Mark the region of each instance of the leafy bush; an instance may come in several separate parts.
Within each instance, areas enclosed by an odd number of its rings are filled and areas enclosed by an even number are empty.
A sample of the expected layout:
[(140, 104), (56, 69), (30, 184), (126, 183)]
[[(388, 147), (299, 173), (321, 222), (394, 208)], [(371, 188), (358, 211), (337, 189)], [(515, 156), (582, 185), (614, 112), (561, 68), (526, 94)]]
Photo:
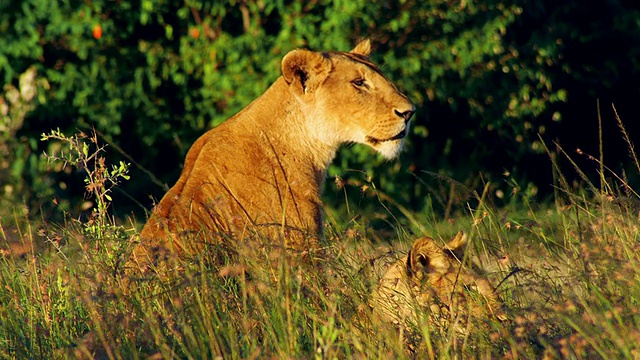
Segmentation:
[(35, 108), (37, 103), (44, 104), (46, 100), (44, 92), (49, 89), (49, 82), (38, 75), (35, 67), (29, 67), (19, 76), (18, 87), (8, 84), (4, 86), (0, 99), (0, 152), (3, 156), (0, 160), (0, 182), (3, 186), (0, 192), (0, 203), (2, 207), (10, 208), (11, 204), (31, 201), (31, 206), (35, 200), (30, 195), (51, 196), (52, 192), (46, 181), (34, 181), (44, 170), (41, 159), (32, 153), (33, 149), (37, 147), (35, 139), (25, 137), (17, 138), (17, 133), (23, 126), (26, 116)]
[[(80, 180), (63, 173), (46, 173), (37, 158), (47, 145), (37, 143), (40, 134), (54, 127), (67, 133), (94, 128), (115, 151), (110, 155), (134, 164), (131, 175), (135, 180), (122, 188), (128, 196), (119, 201), (121, 214), (131, 210), (127, 197), (136, 200), (135, 212), (150, 207), (149, 194), (157, 198), (177, 177), (184, 154), (198, 135), (232, 115), (264, 91), (279, 74), (279, 61), (286, 52), (296, 47), (348, 50), (359, 37), (371, 37), (379, 45), (373, 59), (419, 105), (409, 145), (400, 163), (387, 163), (359, 145), (343, 150), (329, 173), (357, 183), (372, 179), (377, 188), (408, 208), (450, 209), (453, 197), (463, 205), (468, 196), (457, 194), (459, 188), (479, 189), (486, 181), (494, 184), (490, 194), (508, 193), (510, 188), (501, 175), (507, 168), (512, 178), (533, 192), (551, 182), (551, 171), (540, 171), (546, 159), (538, 135), (549, 141), (561, 137), (570, 144), (577, 142), (570, 132), (585, 121), (584, 104), (562, 105), (572, 98), (589, 101), (605, 90), (634, 96), (616, 85), (631, 85), (638, 72), (636, 51), (638, 9), (617, 0), (607, 1), (598, 8), (586, 7), (575, 1), (559, 3), (548, 1), (524, 4), (518, 1), (451, 2), (406, 0), (401, 2), (339, 1), (200, 1), (172, 2), (164, 0), (71, 2), (56, 0), (16, 0), (0, 4), (0, 72), (4, 83), (13, 84), (19, 75), (32, 66), (50, 85), (45, 104), (36, 108), (17, 131), (16, 162), (26, 165), (13, 169), (32, 191), (29, 200), (49, 198), (52, 190), (61, 198), (80, 195)], [(607, 55), (586, 60), (576, 55), (592, 42), (606, 50)], [(459, 180), (462, 186), (450, 187), (422, 171), (430, 171)], [(343, 203), (342, 197), (327, 195), (327, 203), (335, 205)], [(622, 37), (628, 46), (615, 46), (606, 39)], [(610, 62), (619, 62), (628, 73), (615, 73)], [(611, 13), (606, 19), (596, 16), (602, 12)], [(599, 67), (607, 70), (601, 75), (594, 71)], [(41, 200), (34, 205), (40, 207), (47, 202)], [(366, 208), (367, 200), (356, 205)]]

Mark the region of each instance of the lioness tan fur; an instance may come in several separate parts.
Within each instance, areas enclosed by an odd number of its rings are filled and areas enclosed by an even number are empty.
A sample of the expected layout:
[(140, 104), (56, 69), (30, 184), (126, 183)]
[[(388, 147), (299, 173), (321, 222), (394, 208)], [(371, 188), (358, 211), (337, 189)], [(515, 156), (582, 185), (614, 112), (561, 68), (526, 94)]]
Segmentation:
[(428, 315), (430, 320), (437, 325), (447, 325), (457, 318), (465, 320), (468, 316), (484, 318), (494, 316), (501, 320), (506, 319), (499, 299), (489, 282), (463, 263), (465, 245), (468, 237), (460, 232), (442, 248), (431, 237), (423, 237), (416, 240), (408, 254), (391, 265), (384, 274), (378, 286), (373, 292), (369, 303), (373, 311), (374, 318), (405, 328), (419, 324), (422, 315)]
[(281, 61), (282, 74), (266, 92), (237, 114), (200, 137), (188, 151), (182, 172), (176, 183), (159, 202), (140, 234), (140, 242), (134, 249), (134, 259), (147, 262), (160, 249), (176, 253), (191, 251), (193, 246), (187, 239), (198, 233), (209, 237), (217, 235), (241, 239), (253, 236), (272, 239), (275, 245), (284, 238), (286, 247), (306, 252), (318, 247), (317, 239), (322, 236), (322, 223), (320, 190), (328, 167), (340, 145), (346, 143), (366, 143), (390, 160), (400, 153), (415, 106), (369, 60), (370, 44), (367, 40), (360, 43), (350, 52), (317, 52), (301, 49), (290, 51)]

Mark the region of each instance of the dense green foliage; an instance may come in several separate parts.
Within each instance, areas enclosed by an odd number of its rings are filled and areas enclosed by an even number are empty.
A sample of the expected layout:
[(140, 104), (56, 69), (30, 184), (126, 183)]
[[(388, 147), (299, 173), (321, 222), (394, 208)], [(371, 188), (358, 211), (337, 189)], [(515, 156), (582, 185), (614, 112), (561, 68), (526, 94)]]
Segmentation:
[[(287, 51), (299, 47), (326, 50), (348, 50), (358, 38), (371, 37), (378, 46), (373, 58), (418, 106), (409, 147), (399, 163), (386, 163), (364, 147), (356, 146), (343, 150), (330, 173), (352, 184), (361, 185), (368, 180), (399, 203), (417, 210), (425, 207), (450, 210), (452, 188), (423, 171), (449, 176), (475, 190), (488, 181), (507, 194), (516, 183), (533, 193), (551, 183), (551, 168), (538, 135), (552, 148), (551, 141), (592, 150), (597, 149), (597, 132), (589, 139), (575, 137), (577, 129), (596, 128), (596, 97), (614, 100), (623, 113), (632, 112), (631, 104), (638, 96), (640, 12), (633, 1), (610, 0), (587, 6), (578, 1), (414, 1), (237, 1), (168, 1), (164, 0), (120, 1), (13, 0), (0, 3), (0, 82), (18, 86), (18, 76), (32, 66), (38, 73), (40, 96), (30, 101), (34, 108), (19, 125), (0, 126), (2, 147), (9, 150), (0, 172), (4, 195), (22, 196), (33, 207), (47, 209), (52, 195), (58, 198), (62, 210), (78, 211), (69, 200), (82, 194), (82, 181), (58, 169), (46, 168), (39, 154), (60, 144), (39, 142), (40, 134), (56, 127), (68, 134), (94, 127), (111, 145), (109, 155), (133, 163), (132, 180), (121, 188), (129, 196), (118, 202), (120, 211), (128, 210), (128, 197), (143, 204), (134, 210), (150, 207), (149, 195), (158, 198), (177, 177), (184, 154), (197, 136), (235, 113), (264, 91), (279, 74), (279, 61)], [(328, 191), (328, 203), (344, 203), (338, 194)], [(617, 146), (610, 146), (612, 166), (618, 166)]]

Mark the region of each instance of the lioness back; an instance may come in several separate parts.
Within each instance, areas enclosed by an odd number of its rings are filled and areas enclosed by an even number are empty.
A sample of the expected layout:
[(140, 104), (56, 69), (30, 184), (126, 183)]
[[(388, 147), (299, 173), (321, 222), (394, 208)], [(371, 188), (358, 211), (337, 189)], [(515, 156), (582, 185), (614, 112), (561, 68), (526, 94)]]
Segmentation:
[(350, 52), (316, 52), (300, 49), (289, 52), (282, 60), (282, 74), (266, 92), (233, 117), (201, 136), (188, 151), (180, 178), (158, 203), (140, 234), (140, 242), (134, 249), (134, 259), (144, 262), (151, 260), (159, 249), (172, 253), (192, 252), (202, 247), (188, 240), (201, 235), (206, 238), (263, 239), (273, 244), (284, 244), (287, 248), (304, 252), (316, 249), (322, 234), (322, 222), (320, 190), (328, 167), (341, 144), (354, 142), (367, 144), (388, 158), (395, 158), (401, 150), (415, 106), (368, 59), (371, 44), (364, 40)]

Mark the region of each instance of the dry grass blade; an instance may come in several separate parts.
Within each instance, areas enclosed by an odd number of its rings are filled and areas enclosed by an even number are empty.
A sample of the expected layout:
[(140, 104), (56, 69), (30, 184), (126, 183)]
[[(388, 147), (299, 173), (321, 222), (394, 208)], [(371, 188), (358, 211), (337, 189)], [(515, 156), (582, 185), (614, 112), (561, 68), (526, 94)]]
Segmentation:
[(640, 163), (636, 154), (634, 146), (630, 139), (629, 135), (626, 130), (622, 121), (619, 116), (614, 104), (612, 104), (612, 108), (614, 112), (614, 116), (618, 125), (620, 131), (628, 147), (630, 157), (633, 161), (635, 166), (640, 174)]

